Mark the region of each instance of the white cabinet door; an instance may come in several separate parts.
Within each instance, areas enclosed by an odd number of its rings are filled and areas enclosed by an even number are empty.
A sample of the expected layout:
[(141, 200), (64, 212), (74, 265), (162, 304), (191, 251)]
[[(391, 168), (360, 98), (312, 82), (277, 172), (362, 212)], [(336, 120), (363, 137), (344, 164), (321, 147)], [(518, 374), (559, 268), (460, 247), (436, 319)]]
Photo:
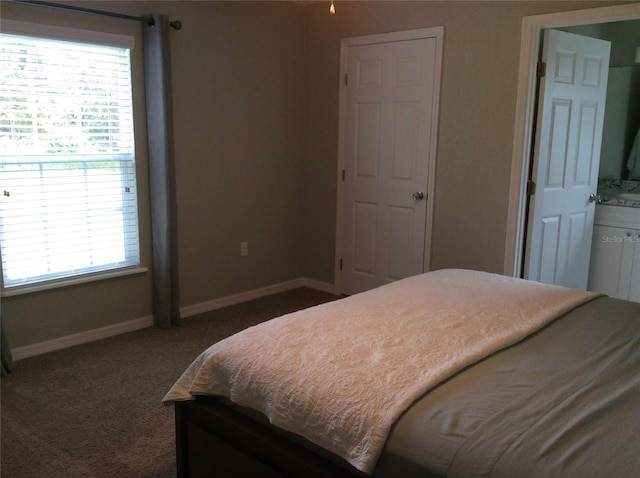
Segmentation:
[[(628, 235), (632, 232), (624, 228), (599, 225), (595, 225), (591, 257), (591, 264), (589, 278), (589, 290), (607, 294), (611, 297), (628, 300), (634, 261), (634, 243)], [(639, 272), (635, 271), (636, 277)], [(640, 246), (635, 249), (640, 250)]]

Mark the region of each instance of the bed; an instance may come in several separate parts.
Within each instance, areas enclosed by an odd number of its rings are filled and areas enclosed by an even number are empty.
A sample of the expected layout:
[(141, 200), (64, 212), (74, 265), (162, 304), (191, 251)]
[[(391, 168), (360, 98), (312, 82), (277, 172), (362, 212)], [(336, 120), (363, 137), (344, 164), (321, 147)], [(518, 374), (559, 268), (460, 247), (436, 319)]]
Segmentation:
[(480, 272), (451, 269), (420, 274), (367, 292), (286, 315), (248, 329), (211, 346), (196, 358), (163, 399), (166, 404), (175, 404), (177, 463), (179, 477), (232, 476), (350, 477), (475, 476), (638, 476), (640, 465), (640, 327), (640, 305), (596, 294)]

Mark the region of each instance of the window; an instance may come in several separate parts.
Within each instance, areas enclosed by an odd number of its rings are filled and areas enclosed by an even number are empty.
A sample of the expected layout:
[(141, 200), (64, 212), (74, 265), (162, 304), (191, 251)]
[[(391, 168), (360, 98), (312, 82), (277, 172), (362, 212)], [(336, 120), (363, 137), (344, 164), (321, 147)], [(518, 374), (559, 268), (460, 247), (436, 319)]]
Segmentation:
[(4, 292), (45, 285), (80, 277), (92, 277), (99, 273), (135, 267), (140, 263), (138, 227), (130, 57), (127, 47), (0, 33), (0, 181), (2, 192), (0, 199), (0, 249)]

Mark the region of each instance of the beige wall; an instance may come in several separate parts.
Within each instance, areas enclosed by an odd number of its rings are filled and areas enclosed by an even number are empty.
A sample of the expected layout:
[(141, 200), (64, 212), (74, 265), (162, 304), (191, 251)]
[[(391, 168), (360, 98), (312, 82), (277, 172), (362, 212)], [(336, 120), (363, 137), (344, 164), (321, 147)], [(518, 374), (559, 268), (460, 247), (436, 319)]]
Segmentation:
[[(503, 260), (522, 16), (624, 3), (607, 1), (517, 2), (336, 2), (337, 15), (328, 15), (328, 1), (304, 5), (300, 2), (118, 2), (96, 1), (73, 4), (138, 15), (158, 11), (184, 23), (184, 30), (172, 33), (172, 41), (181, 306), (185, 307), (301, 277), (332, 283), (334, 270), (338, 113), (339, 39), (344, 37), (441, 25), (445, 27), (444, 59), (438, 145), (432, 268), (461, 267), (501, 272)], [(16, 347), (151, 315), (150, 274), (2, 300), (9, 339)], [(61, 22), (79, 27), (136, 30), (132, 23), (2, 3), (1, 17)], [(146, 151), (140, 139), (139, 163), (140, 199), (144, 260), (149, 265), (150, 249)], [(239, 242), (248, 240), (250, 256), (239, 257)], [(138, 116), (144, 108), (137, 102)]]
[[(169, 8), (161, 5), (186, 26), (183, 30), (173, 33), (173, 75), (180, 261), (181, 305), (191, 305), (303, 276), (302, 255), (306, 250), (300, 239), (304, 216), (305, 114), (305, 30), (302, 8), (284, 4), (197, 2)], [(240, 241), (249, 241), (249, 257), (240, 258)]]
[[(445, 26), (444, 51), (436, 173), (435, 212), (431, 260), (431, 268), (459, 267), (502, 272), (503, 266), (517, 86), (522, 17), (552, 12), (583, 9), (611, 5), (616, 2), (520, 2), (445, 1), (441, 2), (338, 2), (336, 16), (327, 15), (325, 4), (315, 6), (309, 20), (308, 54), (310, 58), (308, 83), (309, 99), (308, 163), (311, 171), (334, 168), (326, 173), (326, 188), (308, 199), (315, 211), (335, 199), (335, 159), (337, 140), (339, 38), (400, 30), (438, 26)], [(327, 252), (306, 257), (306, 273), (328, 281), (333, 273), (331, 241), (330, 233), (318, 237), (315, 233), (333, 227), (334, 216), (327, 217), (324, 228), (316, 222), (307, 228), (307, 244), (313, 244), (312, 250)]]

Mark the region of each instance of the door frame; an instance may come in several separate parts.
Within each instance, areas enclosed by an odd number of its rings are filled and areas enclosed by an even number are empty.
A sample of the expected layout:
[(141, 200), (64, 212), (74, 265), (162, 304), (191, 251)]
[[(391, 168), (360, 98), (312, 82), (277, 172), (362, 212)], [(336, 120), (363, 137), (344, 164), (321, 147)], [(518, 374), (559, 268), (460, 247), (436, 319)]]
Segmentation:
[(524, 261), (523, 254), (524, 250), (527, 206), (526, 185), (529, 175), (532, 156), (533, 127), (535, 123), (536, 87), (536, 66), (540, 52), (540, 35), (544, 29), (628, 20), (640, 19), (640, 3), (613, 6), (523, 17), (522, 26), (518, 83), (514, 127), (514, 140), (512, 158), (510, 188), (503, 273), (508, 276), (521, 277)]
[(340, 39), (339, 108), (338, 157), (338, 165), (336, 173), (337, 189), (336, 214), (336, 238), (334, 268), (334, 293), (339, 294), (342, 290), (342, 278), (340, 261), (343, 256), (343, 233), (342, 216), (344, 205), (344, 183), (342, 177), (342, 171), (345, 167), (345, 145), (346, 111), (347, 104), (345, 78), (347, 70), (347, 56), (348, 48), (354, 46), (432, 38), (436, 38), (436, 50), (433, 94), (434, 96), (430, 136), (432, 140), (429, 149), (427, 188), (428, 194), (426, 208), (426, 217), (423, 271), (428, 271), (430, 266), (430, 256), (432, 237), (432, 227), (434, 212), (435, 167), (437, 150), (437, 140), (440, 98), (440, 89), (442, 70), (444, 27), (434, 27), (352, 37)]

